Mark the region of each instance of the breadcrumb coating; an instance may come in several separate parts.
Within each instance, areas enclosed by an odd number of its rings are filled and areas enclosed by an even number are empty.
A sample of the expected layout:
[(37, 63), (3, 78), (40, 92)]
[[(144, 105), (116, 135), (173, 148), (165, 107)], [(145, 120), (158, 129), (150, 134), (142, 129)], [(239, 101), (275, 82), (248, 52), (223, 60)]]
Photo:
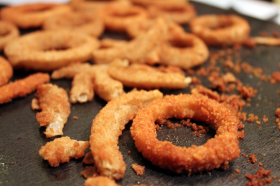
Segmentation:
[(84, 186), (120, 186), (118, 185), (117, 185), (115, 181), (107, 177), (103, 176), (97, 176), (99, 177), (89, 178), (85, 181), (85, 182)]

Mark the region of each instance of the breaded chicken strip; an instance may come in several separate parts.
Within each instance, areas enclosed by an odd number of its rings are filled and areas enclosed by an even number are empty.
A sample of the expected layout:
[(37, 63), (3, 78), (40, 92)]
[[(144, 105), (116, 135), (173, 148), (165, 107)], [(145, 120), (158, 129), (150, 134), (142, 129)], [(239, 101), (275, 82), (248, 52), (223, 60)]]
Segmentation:
[(92, 124), (90, 140), (90, 148), (94, 158), (97, 169), (100, 174), (101, 175), (116, 179), (117, 180), (121, 179), (124, 175), (126, 168), (125, 162), (123, 160), (123, 156), (119, 150), (118, 141), (120, 135), (128, 122), (133, 119), (137, 111), (142, 107), (147, 105), (156, 99), (162, 98), (163, 94), (159, 90), (149, 91), (143, 91), (145, 90), (137, 91), (135, 90), (122, 96), (107, 103), (107, 104), (98, 114), (93, 121)]
[(38, 86), (49, 81), (50, 79), (49, 75), (45, 73), (37, 73), (30, 75), (23, 79), (18, 80), (14, 82), (11, 82), (5, 85), (0, 87), (0, 104), (6, 103), (12, 101), (12, 99), (19, 97), (24, 97), (37, 89)]
[(84, 186), (120, 186), (118, 185), (117, 185), (115, 181), (107, 177), (103, 176), (97, 176), (99, 177), (88, 178), (85, 182)]
[(84, 152), (89, 146), (89, 142), (87, 141), (80, 141), (72, 140), (68, 137), (60, 137), (62, 138), (57, 138), (53, 141), (49, 142), (39, 150), (39, 154), (43, 157), (43, 159), (48, 161), (49, 165), (53, 167), (58, 167), (60, 163), (62, 163), (69, 162), (70, 158), (74, 158), (77, 159), (82, 157), (86, 154)]
[(37, 121), (41, 125), (39, 126), (43, 126), (47, 127), (45, 133), (47, 138), (53, 137), (59, 135), (63, 135), (62, 128), (63, 130), (64, 125), (67, 121), (70, 113), (70, 104), (68, 101), (68, 96), (66, 92), (63, 88), (59, 88), (57, 85), (49, 84), (43, 84), (45, 85), (40, 85), (37, 90), (36, 96), (37, 96), (39, 100), (39, 104), (40, 108), (42, 111), (36, 114)]

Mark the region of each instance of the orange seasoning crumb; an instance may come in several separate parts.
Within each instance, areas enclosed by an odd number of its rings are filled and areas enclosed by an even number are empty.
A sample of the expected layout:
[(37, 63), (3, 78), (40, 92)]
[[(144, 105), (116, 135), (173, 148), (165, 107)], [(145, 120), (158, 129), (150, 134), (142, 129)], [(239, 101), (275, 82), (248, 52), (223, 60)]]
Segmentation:
[(247, 155), (243, 153), (242, 152), (242, 156), (246, 157), (247, 158), (249, 156)]
[(240, 172), (240, 170), (239, 169), (235, 169), (235, 172), (239, 174)]
[(266, 185), (267, 183), (271, 183), (271, 181), (272, 181), (270, 176), (271, 172), (270, 170), (266, 170), (262, 168), (261, 167), (258, 171), (257, 169), (257, 174), (255, 175), (250, 174), (246, 174), (246, 178), (251, 179), (249, 180), (251, 181), (247, 182), (247, 186), (251, 186)]
[(130, 149), (127, 153), (130, 154), (131, 153)]
[(259, 162), (258, 161), (258, 166), (263, 166), (263, 163)]
[(272, 179), (277, 179), (277, 177), (276, 176), (272, 176)]
[(275, 116), (278, 117), (280, 117), (280, 108), (277, 108), (275, 112)]
[(262, 123), (260, 121), (256, 121), (256, 124), (260, 125)]
[(132, 167), (136, 173), (138, 175), (142, 176), (144, 172), (145, 166), (141, 166), (136, 163), (132, 164)]
[(250, 154), (250, 159), (252, 163), (255, 163), (257, 160), (256, 156), (254, 154)]
[(229, 177), (234, 178), (234, 174), (230, 174), (232, 175)]
[(266, 115), (263, 115), (263, 121), (266, 122), (268, 121), (268, 117), (267, 119)]
[(73, 119), (77, 120), (79, 118), (77, 116), (73, 116)]
[(264, 158), (266, 155), (267, 154), (263, 154)]

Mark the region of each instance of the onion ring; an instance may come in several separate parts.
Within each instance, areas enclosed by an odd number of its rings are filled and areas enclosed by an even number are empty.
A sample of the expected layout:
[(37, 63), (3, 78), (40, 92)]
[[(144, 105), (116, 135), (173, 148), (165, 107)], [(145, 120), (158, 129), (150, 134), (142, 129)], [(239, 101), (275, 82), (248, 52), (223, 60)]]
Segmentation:
[(219, 46), (223, 46), (237, 44), (241, 44), (248, 36), (250, 32), (250, 27), (247, 21), (244, 19), (236, 15), (205, 15), (194, 18), (190, 23), (190, 28), (192, 32), (203, 40), (208, 45)]
[(13, 76), (13, 69), (10, 63), (4, 58), (0, 56), (0, 86), (7, 84), (12, 76)]
[(0, 15), (3, 21), (4, 20), (11, 22), (17, 26), (21, 28), (29, 28), (40, 27), (46, 19), (52, 16), (61, 14), (72, 11), (70, 6), (65, 4), (45, 3), (35, 3), (33, 4), (29, 4), (14, 6), (5, 7), (1, 9), (0, 14)]
[(63, 88), (59, 88), (57, 85), (49, 84), (45, 84), (38, 86), (36, 96), (38, 99), (40, 108), (42, 111), (38, 113), (36, 113), (36, 117), (37, 121), (40, 125), (41, 126), (45, 126), (47, 130), (43, 133), (45, 133), (47, 138), (54, 137), (54, 136), (63, 135), (63, 131), (62, 130), (64, 126), (67, 121), (70, 114), (70, 104), (68, 101), (68, 97), (67, 93)]
[[(172, 95), (156, 101), (139, 111), (136, 115), (131, 128), (131, 135), (135, 141), (135, 145), (145, 158), (151, 161), (154, 165), (179, 173), (185, 170), (190, 174), (196, 172), (208, 171), (220, 167), (225, 169), (228, 168), (228, 163), (239, 157), (240, 150), (239, 148), (237, 134), (239, 120), (230, 110), (223, 105), (211, 99), (202, 96), (181, 94), (176, 96)], [(170, 141), (160, 141), (155, 137), (157, 136), (156, 132), (155, 121), (161, 119), (167, 119), (172, 117), (179, 118), (177, 119), (189, 118), (210, 123), (216, 128), (216, 134), (214, 138), (210, 139), (203, 145), (198, 147), (194, 145), (188, 148), (175, 146)]]
[(43, 158), (43, 159), (48, 161), (49, 165), (53, 167), (58, 167), (60, 163), (64, 163), (69, 162), (70, 158), (73, 158), (78, 159), (84, 156), (85, 155), (84, 151), (89, 147), (89, 142), (87, 141), (80, 141), (72, 140), (67, 136), (68, 137), (63, 137), (52, 140), (54, 141), (49, 142), (44, 146), (40, 147), (39, 153)]
[(192, 34), (187, 33), (183, 32), (177, 32), (171, 33), (170, 31), (167, 41), (162, 44), (161, 51), (160, 62), (163, 64), (171, 65), (180, 67), (184, 69), (188, 69), (202, 64), (207, 60), (209, 56), (209, 52), (208, 48), (203, 41), (199, 38)]
[(125, 162), (123, 160), (123, 156), (119, 150), (118, 143), (118, 139), (122, 132), (125, 126), (129, 121), (133, 119), (138, 109), (150, 103), (154, 100), (162, 97), (162, 93), (157, 90), (151, 91), (149, 92), (141, 90), (143, 91), (133, 91), (122, 96), (107, 103), (97, 115), (93, 121), (92, 124), (90, 139), (90, 148), (93, 155), (95, 161), (95, 165), (100, 175), (107, 176), (114, 179), (118, 180), (123, 178), (126, 168)]
[(128, 62), (135, 63), (144, 63), (153, 64), (159, 62), (159, 47), (163, 41), (167, 31), (167, 24), (164, 19), (158, 18), (152, 28), (147, 32), (143, 34), (131, 41), (125, 46), (117, 48), (101, 49), (97, 50), (93, 52), (94, 62), (98, 64), (103, 63), (109, 63), (116, 59), (126, 59), (130, 61)]
[(80, 61), (84, 61), (88, 60), (92, 58), (92, 51), (99, 47), (99, 42), (94, 38), (82, 33), (64, 30), (62, 31), (40, 31), (27, 34), (11, 42), (5, 47), (4, 51), (8, 58), (14, 68), (22, 68), (29, 69), (46, 71), (50, 71), (61, 67), (74, 62)]
[(50, 76), (48, 74), (44, 73), (37, 73), (30, 75), (23, 79), (18, 80), (14, 82), (11, 82), (7, 84), (0, 87), (0, 104), (6, 103), (12, 101), (12, 99), (19, 97), (24, 97), (37, 89), (38, 86), (49, 81), (50, 80)]
[(0, 51), (2, 51), (7, 43), (13, 40), (18, 37), (19, 37), (19, 31), (16, 26), (15, 27), (12, 23), (4, 21), (0, 21)]
[(103, 34), (104, 28), (103, 22), (102, 20), (98, 18), (93, 16), (89, 16), (89, 15), (76, 12), (69, 12), (69, 13), (53, 16), (49, 18), (45, 21), (43, 25), (43, 29), (48, 30), (60, 30), (65, 29), (73, 31), (82, 32), (89, 35), (93, 37), (98, 37)]
[(140, 7), (136, 6), (127, 5), (120, 8), (120, 6), (116, 6), (108, 5), (109, 6), (105, 6), (101, 11), (100, 9), (100, 15), (104, 21), (106, 29), (114, 31), (126, 31), (127, 27), (132, 24), (139, 21), (146, 20), (148, 17), (146, 10)]
[(193, 5), (189, 4), (190, 3), (186, 3), (182, 5), (180, 4), (177, 5), (179, 6), (170, 6), (169, 4), (165, 4), (153, 5), (148, 7), (148, 10), (150, 17), (154, 18), (157, 17), (162, 17), (168, 20), (175, 22), (179, 24), (185, 24), (187, 23), (196, 16), (196, 11)]
[(115, 66), (111, 66), (108, 71), (109, 75), (115, 79), (121, 82), (124, 86), (140, 88), (146, 89), (150, 89), (167, 88), (174, 89), (183, 88), (187, 87), (190, 82), (191, 84), (191, 78), (189, 77), (185, 77), (185, 76), (178, 73), (173, 73), (171, 72), (167, 73), (160, 71), (157, 69), (144, 64), (132, 64), (132, 65), (125, 67)]

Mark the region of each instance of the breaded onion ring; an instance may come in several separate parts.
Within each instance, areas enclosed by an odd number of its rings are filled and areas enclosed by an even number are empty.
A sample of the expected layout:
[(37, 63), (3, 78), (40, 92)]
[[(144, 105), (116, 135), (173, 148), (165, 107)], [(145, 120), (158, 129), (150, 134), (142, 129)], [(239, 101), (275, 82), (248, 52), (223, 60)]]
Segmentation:
[(180, 67), (184, 69), (188, 69), (202, 64), (207, 60), (209, 56), (209, 52), (208, 48), (204, 42), (199, 38), (192, 34), (181, 32), (173, 32), (175, 33), (170, 33), (166, 42), (162, 45), (161, 49), (160, 62), (163, 64), (172, 65)]
[[(239, 120), (230, 110), (223, 105), (211, 99), (202, 96), (192, 95), (170, 95), (172, 96), (167, 96), (163, 99), (154, 101), (153, 103), (142, 109), (138, 112), (133, 122), (131, 129), (131, 135), (135, 141), (135, 145), (142, 155), (156, 165), (162, 168), (171, 170), (175, 172), (179, 173), (185, 170), (190, 174), (196, 172), (208, 171), (217, 168), (221, 167), (225, 169), (228, 167), (228, 163), (239, 157), (240, 150), (239, 148), (237, 134)], [(167, 119), (170, 118), (176, 118), (180, 119), (187, 118), (206, 122), (213, 125), (216, 130), (216, 134), (214, 138), (210, 139), (202, 146), (196, 146), (194, 145), (188, 148), (176, 146), (168, 141), (158, 141), (156, 132), (155, 121), (161, 119)]]
[(85, 182), (84, 186), (119, 186), (115, 181), (105, 176), (99, 176), (95, 177), (92, 177), (87, 179)]
[(19, 31), (16, 26), (15, 27), (12, 23), (4, 21), (0, 21), (0, 51), (2, 51), (7, 43), (13, 40), (19, 36)]
[(105, 7), (100, 11), (100, 15), (104, 21), (105, 27), (106, 29), (114, 31), (126, 31), (127, 27), (132, 24), (139, 21), (146, 20), (148, 17), (146, 10), (140, 7), (136, 6), (127, 5), (120, 8), (120, 6), (115, 6), (109, 5)]
[[(126, 30), (127, 34), (132, 38), (138, 37), (140, 35), (147, 32), (155, 23), (155, 20), (157, 19), (147, 19), (147, 20), (136, 22), (128, 26)], [(168, 28), (168, 32), (182, 32), (184, 31), (183, 27), (182, 27), (176, 23), (172, 22), (167, 20)]]
[(68, 101), (68, 97), (67, 93), (63, 88), (59, 88), (57, 85), (49, 84), (44, 84), (42, 85), (38, 86), (36, 95), (39, 101), (39, 105), (41, 110), (43, 111), (36, 113), (36, 117), (37, 121), (40, 125), (41, 126), (45, 126), (47, 130), (43, 133), (45, 133), (47, 138), (54, 137), (54, 136), (63, 135), (63, 131), (62, 131), (64, 126), (67, 121), (70, 114), (70, 104)]
[(89, 142), (87, 141), (80, 141), (72, 140), (67, 136), (68, 137), (63, 137), (52, 140), (54, 141), (49, 142), (44, 146), (40, 147), (39, 153), (43, 158), (43, 159), (48, 161), (49, 165), (53, 167), (58, 167), (60, 163), (64, 163), (69, 162), (70, 158), (73, 158), (78, 159), (84, 156), (85, 155), (84, 151), (89, 147)]
[(72, 83), (72, 87), (70, 91), (70, 102), (73, 103), (78, 103), (76, 102), (83, 103), (87, 102), (92, 101), (92, 100), (94, 96), (93, 88), (94, 88), (93, 84), (92, 75), (88, 74), (90, 73), (85, 73), (81, 72), (74, 76)]
[(157, 90), (151, 91), (150, 92), (144, 91), (135, 91), (135, 90), (122, 96), (107, 103), (97, 115), (93, 121), (92, 124), (90, 140), (90, 148), (93, 155), (95, 161), (95, 165), (100, 175), (107, 176), (114, 179), (118, 180), (123, 178), (126, 168), (125, 162), (123, 160), (123, 156), (119, 150), (118, 143), (118, 139), (121, 134), (125, 126), (129, 121), (133, 119), (137, 111), (142, 107), (150, 103), (156, 99), (162, 98), (162, 93)]
[(191, 84), (191, 78), (178, 73), (174, 73), (170, 72), (166, 73), (150, 66), (143, 64), (133, 64), (131, 65), (126, 67), (112, 66), (109, 68), (108, 72), (110, 76), (119, 81), (125, 86), (132, 87), (147, 89), (154, 89), (165, 88), (176, 89), (183, 88), (187, 87), (190, 82)]
[(89, 35), (93, 37), (98, 37), (103, 33), (104, 29), (103, 21), (100, 19), (96, 17), (81, 13), (75, 12), (70, 12), (68, 13), (50, 17), (44, 22), (43, 27), (46, 30), (60, 30), (64, 29), (74, 31), (81, 32)]
[(48, 74), (42, 73), (37, 73), (30, 75), (23, 79), (18, 80), (14, 82), (11, 82), (7, 84), (0, 87), (0, 104), (6, 103), (12, 101), (12, 99), (19, 97), (24, 97), (37, 89), (38, 86), (49, 81), (50, 80), (50, 76)]
[(5, 47), (4, 51), (14, 68), (22, 68), (29, 69), (46, 71), (50, 71), (59, 68), (68, 64), (79, 61), (85, 61), (92, 58), (92, 51), (99, 47), (99, 42), (94, 38), (82, 33), (64, 30), (62, 31), (40, 31), (27, 34), (11, 42)]
[(244, 19), (236, 15), (205, 15), (194, 18), (190, 23), (190, 28), (192, 32), (203, 40), (208, 45), (219, 46), (223, 46), (237, 44), (241, 44), (248, 36), (250, 32), (250, 27), (247, 21)]
[(52, 16), (61, 14), (72, 11), (70, 6), (65, 4), (45, 3), (35, 3), (33, 4), (29, 4), (14, 6), (10, 6), (2, 8), (0, 12), (0, 15), (2, 19), (13, 23), (17, 26), (21, 28), (25, 28), (40, 27), (46, 19)]
[(141, 35), (128, 43), (126, 46), (106, 49), (100, 49), (93, 52), (94, 62), (99, 64), (102, 63), (109, 63), (115, 59), (126, 59), (130, 61), (128, 62), (135, 63), (146, 63), (153, 64), (159, 62), (159, 47), (163, 41), (165, 36), (167, 32), (167, 24), (164, 19), (158, 18), (152, 28), (147, 32)]
[(151, 18), (159, 17), (162, 17), (168, 20), (173, 21), (179, 24), (185, 24), (187, 23), (196, 16), (196, 11), (193, 5), (192, 5), (188, 3), (182, 4), (184, 5), (179, 4), (176, 6), (171, 6), (168, 4), (161, 4), (150, 6), (148, 8), (148, 12)]
[(0, 86), (7, 84), (12, 76), (13, 76), (13, 69), (10, 63), (4, 58), (0, 56)]

